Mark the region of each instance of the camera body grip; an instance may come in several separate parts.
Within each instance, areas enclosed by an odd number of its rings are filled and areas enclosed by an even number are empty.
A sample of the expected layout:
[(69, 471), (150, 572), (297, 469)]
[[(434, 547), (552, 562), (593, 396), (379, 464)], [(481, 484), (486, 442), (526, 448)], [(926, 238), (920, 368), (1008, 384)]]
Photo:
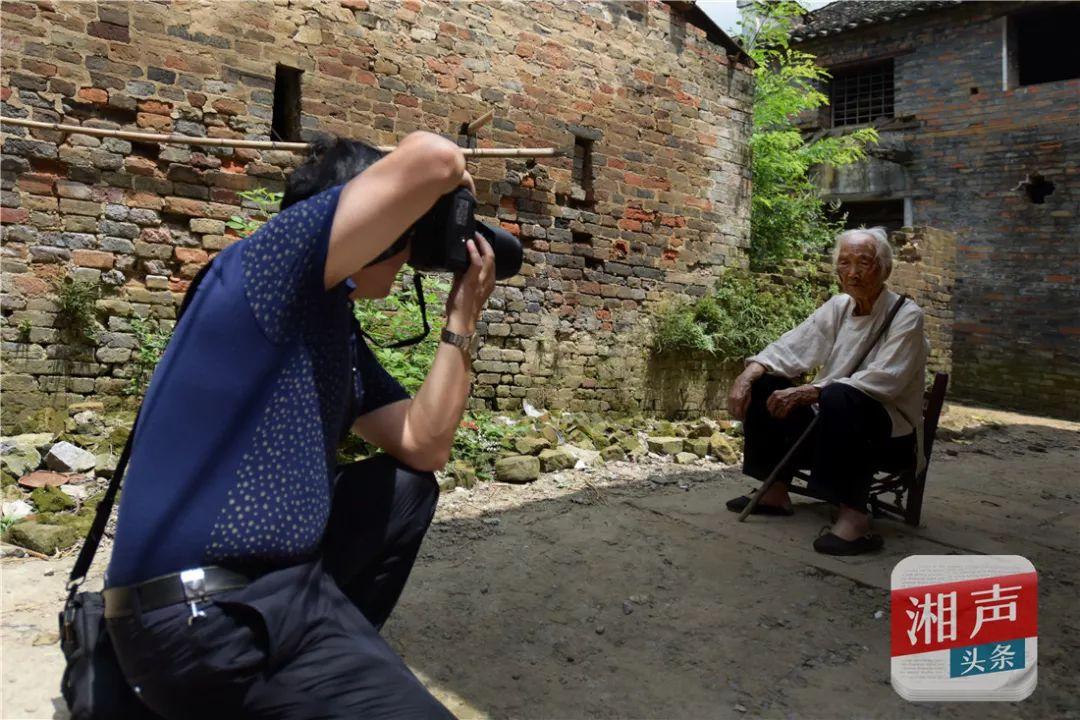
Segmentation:
[(470, 263), (466, 243), (477, 231), (490, 243), (495, 255), (496, 279), (506, 279), (519, 273), (523, 258), (523, 251), (520, 241), (512, 234), (500, 227), (494, 227), (475, 220), (476, 199), (467, 188), (459, 188), (453, 192), (442, 196), (429, 211), (416, 222), (412, 229), (412, 250), (408, 263), (418, 271), (440, 272), (447, 271), (455, 273), (466, 270)]

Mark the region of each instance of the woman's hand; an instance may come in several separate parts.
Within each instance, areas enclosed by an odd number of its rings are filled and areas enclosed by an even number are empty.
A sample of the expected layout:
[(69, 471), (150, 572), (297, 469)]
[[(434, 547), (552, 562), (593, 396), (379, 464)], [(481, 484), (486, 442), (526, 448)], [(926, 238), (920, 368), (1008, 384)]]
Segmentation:
[(797, 387), (784, 389), (773, 392), (765, 403), (770, 414), (777, 418), (784, 418), (793, 410), (798, 407), (812, 404), (817, 401), (820, 396), (820, 389), (812, 385), (802, 385)]
[(733, 383), (728, 398), (728, 413), (733, 419), (743, 421), (745, 417), (749, 404), (751, 396), (751, 388), (752, 382), (746, 379), (744, 374), (740, 374)]
[(471, 264), (467, 270), (456, 275), (447, 300), (447, 329), (458, 334), (469, 335), (475, 332), (477, 321), (495, 285), (494, 252), (487, 240), (478, 233), (474, 233), (474, 239), (467, 241), (466, 245)]
[(729, 415), (734, 419), (742, 421), (745, 417), (751, 398), (751, 390), (753, 383), (765, 373), (767, 369), (759, 363), (751, 362), (735, 380), (729, 393), (728, 404)]

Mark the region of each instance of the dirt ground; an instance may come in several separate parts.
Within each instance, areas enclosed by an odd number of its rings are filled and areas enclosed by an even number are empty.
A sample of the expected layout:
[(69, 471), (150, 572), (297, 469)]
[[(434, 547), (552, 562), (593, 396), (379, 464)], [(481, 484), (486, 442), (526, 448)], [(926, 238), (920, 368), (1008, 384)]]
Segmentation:
[[(816, 555), (809, 543), (829, 518), (828, 506), (801, 500), (793, 518), (754, 518), (742, 525), (722, 507), (725, 500), (752, 486), (734, 467), (615, 463), (594, 471), (566, 471), (524, 487), (493, 483), (445, 494), (405, 595), (384, 631), (389, 640), (438, 697), (461, 717), (580, 718), (1080, 718), (1080, 618), (1076, 612), (1080, 575), (1080, 424), (953, 406), (947, 422), (969, 430), (937, 445), (930, 471), (922, 528), (878, 522), (887, 549), (877, 556), (842, 560)], [(1039, 570), (1039, 685), (1032, 697), (1019, 704), (909, 703), (896, 696), (889, 683), (888, 580), (893, 565), (908, 554), (1020, 553)], [(63, 660), (56, 641), (56, 616), (73, 553), (57, 560), (5, 559), (2, 568), (2, 676), (0, 714), (4, 718), (66, 718), (57, 688)], [(99, 585), (103, 557), (91, 575)]]

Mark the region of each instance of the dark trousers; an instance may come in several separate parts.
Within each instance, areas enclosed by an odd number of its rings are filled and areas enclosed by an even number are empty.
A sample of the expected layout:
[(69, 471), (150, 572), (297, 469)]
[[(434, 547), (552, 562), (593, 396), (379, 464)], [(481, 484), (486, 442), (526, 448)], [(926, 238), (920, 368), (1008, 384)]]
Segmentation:
[(340, 468), (321, 559), (264, 574), (244, 588), (219, 594), (198, 608), (206, 615), (193, 619), (189, 606), (174, 605), (108, 621), (108, 628), (126, 678), (153, 711), (165, 718), (359, 718), (446, 718), (453, 717), (424, 687), (378, 633), (399, 598), (435, 509), (439, 489), (433, 475), (412, 470), (385, 455)]
[[(915, 439), (913, 434), (895, 438), (891, 437), (892, 426), (888, 413), (880, 403), (854, 387), (843, 383), (831, 383), (822, 389), (818, 403), (820, 419), (817, 425), (778, 480), (790, 484), (795, 469), (811, 468), (810, 485), (831, 501), (866, 512), (874, 471), (914, 465)], [(814, 412), (808, 405), (797, 408), (782, 419), (774, 417), (767, 411), (766, 402), (773, 392), (793, 386), (792, 380), (766, 374), (753, 383), (750, 403), (744, 423), (744, 474), (764, 481), (813, 420)]]

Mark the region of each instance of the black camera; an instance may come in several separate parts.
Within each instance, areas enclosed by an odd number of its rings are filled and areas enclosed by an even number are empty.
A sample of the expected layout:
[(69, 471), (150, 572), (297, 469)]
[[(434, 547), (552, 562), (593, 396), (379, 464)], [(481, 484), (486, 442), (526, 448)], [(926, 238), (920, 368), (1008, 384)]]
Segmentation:
[(422, 282), (422, 272), (462, 272), (471, 265), (466, 243), (477, 231), (487, 240), (493, 249), (496, 278), (501, 280), (512, 277), (520, 271), (523, 259), (522, 245), (516, 237), (504, 229), (476, 221), (475, 216), (476, 200), (467, 188), (459, 188), (454, 192), (444, 195), (389, 248), (368, 264), (375, 264), (402, 251), (406, 242), (411, 239), (411, 252), (408, 262), (417, 272), (412, 276), (423, 325), (422, 333), (414, 337), (388, 344), (380, 344), (365, 333), (369, 341), (382, 348), (399, 348), (413, 345), (423, 340), (430, 331)]
[(516, 275), (520, 270), (523, 258), (522, 244), (514, 235), (499, 227), (494, 227), (475, 219), (476, 200), (467, 188), (463, 187), (441, 197), (432, 208), (413, 225), (409, 232), (412, 238), (412, 249), (408, 263), (418, 271), (448, 271), (456, 273), (466, 270), (471, 265), (465, 241), (474, 237), (474, 232), (480, 233), (490, 244), (494, 252), (496, 278), (502, 280)]

